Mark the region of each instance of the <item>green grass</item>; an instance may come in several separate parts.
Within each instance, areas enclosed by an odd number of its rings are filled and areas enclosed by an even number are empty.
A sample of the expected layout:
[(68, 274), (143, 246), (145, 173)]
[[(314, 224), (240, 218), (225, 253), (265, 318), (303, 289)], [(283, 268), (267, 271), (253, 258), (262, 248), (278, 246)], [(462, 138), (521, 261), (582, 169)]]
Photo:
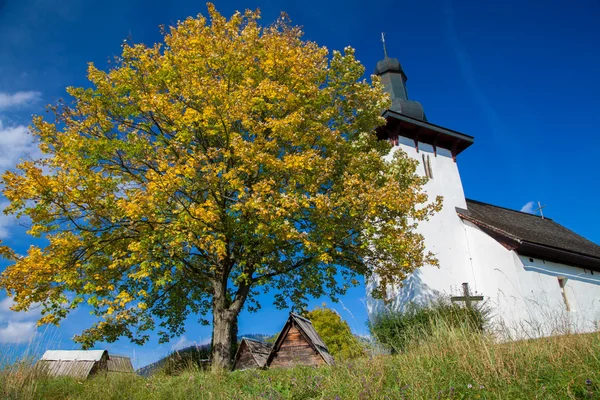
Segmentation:
[(135, 376), (98, 376), (83, 382), (71, 379), (46, 379), (34, 377), (26, 364), (14, 365), (0, 373), (0, 398), (19, 399), (263, 399), (477, 399), (600, 399), (600, 334), (573, 335), (518, 342), (496, 344), (487, 336), (457, 328), (438, 328), (432, 334), (411, 343), (403, 353), (391, 356), (380, 356), (339, 363), (333, 367), (312, 368), (300, 367), (288, 370), (244, 371), (216, 375), (196, 370), (187, 371), (177, 376), (155, 375), (147, 379)]

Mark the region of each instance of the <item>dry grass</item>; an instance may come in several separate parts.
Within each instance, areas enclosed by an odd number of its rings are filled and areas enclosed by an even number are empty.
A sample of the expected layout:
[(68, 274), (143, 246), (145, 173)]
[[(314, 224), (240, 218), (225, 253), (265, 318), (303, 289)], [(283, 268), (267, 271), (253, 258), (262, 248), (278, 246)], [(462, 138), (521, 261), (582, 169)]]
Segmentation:
[(147, 379), (136, 376), (99, 376), (84, 382), (68, 379), (32, 379), (30, 364), (18, 364), (0, 373), (0, 397), (12, 399), (260, 399), (472, 399), (600, 399), (600, 334), (572, 335), (498, 344), (488, 336), (457, 328), (438, 327), (431, 336), (415, 339), (406, 352), (393, 356), (380, 356), (339, 363), (335, 366), (317, 369), (301, 367), (287, 370), (245, 371), (215, 375), (193, 369), (175, 377), (156, 375)]

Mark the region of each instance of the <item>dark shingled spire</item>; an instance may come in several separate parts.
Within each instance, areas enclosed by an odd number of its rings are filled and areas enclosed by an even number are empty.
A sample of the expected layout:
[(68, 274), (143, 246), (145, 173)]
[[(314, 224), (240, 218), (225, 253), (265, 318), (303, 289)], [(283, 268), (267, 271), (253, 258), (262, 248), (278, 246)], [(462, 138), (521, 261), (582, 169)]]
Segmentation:
[(379, 76), (387, 92), (391, 94), (392, 103), (390, 110), (394, 111), (419, 120), (427, 121), (422, 105), (418, 102), (409, 100), (406, 88), (406, 84), (407, 78), (398, 59), (388, 57), (383, 32), (382, 39), (384, 50), (384, 59), (378, 61), (374, 73)]

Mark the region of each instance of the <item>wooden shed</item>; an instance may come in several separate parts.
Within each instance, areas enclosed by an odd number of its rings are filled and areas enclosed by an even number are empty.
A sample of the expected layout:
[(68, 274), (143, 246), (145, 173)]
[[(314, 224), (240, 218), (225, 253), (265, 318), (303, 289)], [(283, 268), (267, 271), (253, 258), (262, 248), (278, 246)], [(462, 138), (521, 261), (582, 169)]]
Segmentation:
[(272, 344), (263, 342), (249, 338), (243, 337), (236, 353), (233, 365), (233, 370), (240, 370), (249, 369), (264, 368), (273, 346)]
[(131, 360), (129, 357), (117, 355), (109, 355), (108, 363), (107, 364), (107, 368), (109, 373), (135, 373)]
[(267, 367), (292, 367), (298, 365), (314, 366), (329, 365), (333, 365), (334, 360), (321, 338), (315, 330), (312, 324), (309, 320), (291, 312), (289, 317), (274, 345), (267, 362)]
[(107, 372), (107, 367), (109, 356), (107, 350), (47, 350), (36, 365), (36, 369), (42, 373), (52, 377), (67, 376), (82, 379), (86, 379), (90, 376), (102, 372)]

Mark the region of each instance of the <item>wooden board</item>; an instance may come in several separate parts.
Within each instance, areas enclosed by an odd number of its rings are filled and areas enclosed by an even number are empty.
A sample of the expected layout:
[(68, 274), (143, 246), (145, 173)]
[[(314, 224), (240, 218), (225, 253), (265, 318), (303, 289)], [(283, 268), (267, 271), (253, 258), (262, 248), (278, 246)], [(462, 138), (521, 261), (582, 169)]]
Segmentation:
[(318, 352), (306, 340), (295, 326), (292, 326), (288, 331), (278, 351), (274, 356), (270, 366), (273, 367), (292, 367), (296, 365), (317, 366), (324, 364), (324, 361)]

